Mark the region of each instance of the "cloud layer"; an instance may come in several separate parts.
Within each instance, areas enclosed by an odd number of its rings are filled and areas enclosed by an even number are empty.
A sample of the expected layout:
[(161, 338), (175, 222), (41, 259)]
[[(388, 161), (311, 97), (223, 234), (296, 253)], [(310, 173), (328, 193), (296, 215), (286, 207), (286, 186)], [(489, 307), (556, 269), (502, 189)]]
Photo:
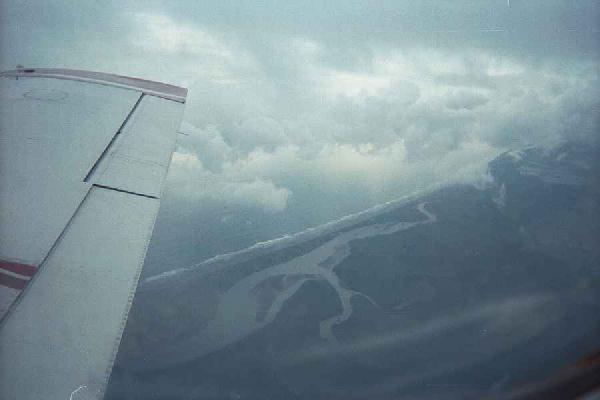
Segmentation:
[(159, 271), (165, 263), (180, 265), (324, 222), (429, 186), (445, 182), (476, 182), (484, 179), (487, 160), (506, 149), (534, 145), (550, 145), (566, 140), (598, 140), (599, 65), (598, 26), (600, 8), (595, 0), (563, 1), (494, 1), (382, 1), (375, 7), (369, 2), (292, 3), (250, 2), (148, 2), (143, 8), (134, 2), (82, 5), (74, 8), (69, 2), (0, 2), (0, 63), (5, 70), (17, 64), (100, 70), (170, 82), (190, 88), (179, 146), (175, 154), (146, 270)]

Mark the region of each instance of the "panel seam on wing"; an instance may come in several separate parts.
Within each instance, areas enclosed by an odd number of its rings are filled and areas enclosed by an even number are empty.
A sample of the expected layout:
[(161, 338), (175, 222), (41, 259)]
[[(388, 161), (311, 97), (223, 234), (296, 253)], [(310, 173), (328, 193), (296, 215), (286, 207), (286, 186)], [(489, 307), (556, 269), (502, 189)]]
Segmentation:
[(83, 181), (87, 183), (91, 181), (96, 172), (99, 167), (107, 157), (114, 146), (118, 138), (122, 133), (125, 127), (130, 119), (137, 109), (145, 95), (141, 93), (136, 102), (125, 118), (118, 130), (115, 133), (105, 148), (95, 162), (86, 175)]
[(59, 244), (63, 239), (74, 219), (88, 198), (92, 187), (90, 186), (73, 213), (52, 245), (37, 268), (36, 273), (32, 275), (27, 284), (21, 291), (9, 307), (0, 320), (0, 330), (1, 330), (12, 314), (18, 305), (31, 289), (36, 281), (45, 271), (45, 263), (56, 250)]
[(137, 192), (130, 191), (114, 187), (98, 184), (93, 184), (94, 187), (115, 191), (132, 195), (153, 199), (158, 199), (158, 197), (157, 196), (145, 194)]

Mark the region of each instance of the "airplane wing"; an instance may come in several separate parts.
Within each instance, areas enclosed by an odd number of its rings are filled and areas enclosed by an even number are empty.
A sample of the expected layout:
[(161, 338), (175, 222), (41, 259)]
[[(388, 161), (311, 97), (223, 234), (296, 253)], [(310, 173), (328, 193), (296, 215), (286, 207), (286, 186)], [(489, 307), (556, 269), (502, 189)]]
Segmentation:
[(94, 72), (57, 69), (20, 69), (0, 73), (0, 399), (99, 399), (103, 396), (137, 284), (159, 206), (162, 188), (174, 148), (187, 93), (186, 89), (150, 81)]

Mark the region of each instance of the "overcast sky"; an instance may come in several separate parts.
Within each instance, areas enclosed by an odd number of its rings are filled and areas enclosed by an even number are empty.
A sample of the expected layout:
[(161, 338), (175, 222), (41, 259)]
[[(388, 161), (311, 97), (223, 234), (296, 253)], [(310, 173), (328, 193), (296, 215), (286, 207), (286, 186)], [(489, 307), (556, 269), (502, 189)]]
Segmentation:
[(594, 140), (598, 133), (600, 0), (545, 0), (281, 1), (146, 1), (142, 7), (139, 1), (0, 1), (0, 63), (3, 70), (19, 64), (99, 70), (167, 82), (190, 88), (182, 130), (190, 136), (180, 137), (146, 267), (146, 274), (196, 262), (210, 256), (312, 226), (441, 182), (477, 182), (484, 180), (486, 162), (504, 149), (535, 145), (550, 145), (566, 140)]

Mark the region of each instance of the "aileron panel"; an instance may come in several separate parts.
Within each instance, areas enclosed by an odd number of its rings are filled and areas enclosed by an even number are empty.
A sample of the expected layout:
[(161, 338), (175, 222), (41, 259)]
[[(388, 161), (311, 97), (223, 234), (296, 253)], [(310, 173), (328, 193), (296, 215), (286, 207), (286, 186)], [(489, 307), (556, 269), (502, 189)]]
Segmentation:
[(160, 196), (161, 187), (166, 174), (175, 145), (177, 132), (183, 111), (183, 105), (173, 101), (145, 95), (127, 122), (122, 132), (112, 147), (109, 154), (98, 169), (99, 173), (94, 175), (90, 181), (102, 185), (156, 197)]

